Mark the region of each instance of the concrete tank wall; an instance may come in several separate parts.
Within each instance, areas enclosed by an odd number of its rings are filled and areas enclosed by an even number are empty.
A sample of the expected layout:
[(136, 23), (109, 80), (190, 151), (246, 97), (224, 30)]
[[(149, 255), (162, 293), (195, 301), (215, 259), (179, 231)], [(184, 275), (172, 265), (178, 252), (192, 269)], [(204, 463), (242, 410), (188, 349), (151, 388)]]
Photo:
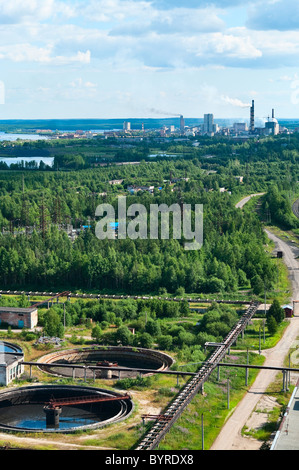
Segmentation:
[[(80, 397), (93, 395), (98, 396), (119, 397), (123, 396), (123, 393), (97, 388), (77, 385), (73, 386), (63, 385), (36, 385), (34, 386), (27, 386), (19, 388), (9, 388), (0, 393), (0, 410), (12, 410), (12, 419), (11, 424), (1, 422), (1, 417), (4, 414), (0, 412), (0, 428), (2, 431), (29, 432), (44, 432), (45, 430), (20, 427), (16, 427), (14, 417), (16, 412), (14, 408), (20, 405), (29, 405), (31, 404), (40, 406), (42, 410), (45, 403), (54, 397), (59, 398)], [(121, 421), (129, 417), (134, 409), (134, 402), (130, 399), (120, 400), (110, 402), (110, 406), (114, 406), (113, 411), (107, 419), (103, 420), (100, 418), (98, 422), (68, 429), (62, 431), (56, 429), (52, 431), (48, 428), (45, 432), (53, 432), (71, 433), (80, 429), (96, 429), (114, 423)], [(84, 405), (77, 405), (81, 407)]]
[[(159, 370), (167, 370), (175, 361), (167, 354), (157, 351), (142, 348), (122, 347), (111, 347), (95, 348), (73, 349), (53, 352), (41, 358), (39, 361), (47, 364), (47, 371), (51, 372), (50, 365), (56, 362), (61, 364), (65, 361), (69, 364), (92, 363), (100, 362), (104, 360), (111, 362), (116, 362), (120, 360), (120, 356), (123, 360), (137, 362), (132, 368), (145, 368)], [(128, 366), (128, 371), (113, 371), (114, 376), (120, 378), (136, 376), (136, 372), (129, 370), (131, 366)], [(57, 367), (54, 372), (55, 365), (51, 371), (58, 375), (69, 376), (72, 374), (71, 369), (62, 369)], [(111, 374), (107, 374), (105, 370), (101, 375), (100, 371), (97, 371), (97, 377), (106, 378), (112, 378)], [(81, 374), (77, 368), (76, 375)], [(91, 374), (91, 370), (87, 373)]]

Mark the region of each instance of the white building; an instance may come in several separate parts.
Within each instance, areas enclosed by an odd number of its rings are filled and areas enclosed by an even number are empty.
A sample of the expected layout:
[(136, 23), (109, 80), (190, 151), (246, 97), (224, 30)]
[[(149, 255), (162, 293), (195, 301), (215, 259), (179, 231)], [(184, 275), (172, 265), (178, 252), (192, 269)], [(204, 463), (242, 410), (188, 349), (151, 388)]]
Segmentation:
[(131, 129), (131, 123), (126, 121), (124, 121), (123, 126), (123, 130), (126, 131), (130, 131)]
[(21, 376), (24, 372), (24, 364), (23, 366), (24, 356), (22, 350), (17, 345), (4, 342), (0, 341), (0, 386), (6, 386), (13, 380)]

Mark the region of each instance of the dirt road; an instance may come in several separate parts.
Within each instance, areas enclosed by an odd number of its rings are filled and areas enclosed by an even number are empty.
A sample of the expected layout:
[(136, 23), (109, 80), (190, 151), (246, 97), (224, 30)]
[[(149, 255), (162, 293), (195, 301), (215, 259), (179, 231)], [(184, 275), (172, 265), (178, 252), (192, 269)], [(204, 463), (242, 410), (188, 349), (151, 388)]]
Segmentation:
[[(274, 381), (277, 371), (261, 370), (256, 379), (253, 385), (243, 399), (236, 408), (231, 416), (225, 424), (210, 450), (256, 450), (260, 448), (261, 442), (241, 436), (241, 431), (248, 421), (252, 413), (256, 407), (263, 398), (267, 387)], [(275, 366), (281, 366), (292, 344), (299, 335), (299, 316), (297, 315), (290, 320), (290, 323), (283, 337), (280, 341), (274, 348), (264, 351), (263, 354), (266, 358), (264, 365)], [(278, 250), (284, 252), (284, 260), (289, 270), (289, 275), (292, 282), (292, 298), (289, 300), (299, 300), (299, 264), (296, 259), (299, 255), (299, 249), (291, 245), (286, 243), (267, 230), (266, 231), (270, 239), (274, 241)]]

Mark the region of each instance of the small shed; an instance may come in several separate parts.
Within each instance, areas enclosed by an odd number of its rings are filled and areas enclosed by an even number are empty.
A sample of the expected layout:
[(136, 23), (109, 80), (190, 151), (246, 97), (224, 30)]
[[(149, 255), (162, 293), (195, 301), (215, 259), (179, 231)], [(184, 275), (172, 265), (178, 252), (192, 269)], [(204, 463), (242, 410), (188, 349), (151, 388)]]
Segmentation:
[(291, 318), (293, 315), (293, 307), (290, 305), (283, 305), (282, 307), (285, 313), (285, 317), (287, 318)]
[(23, 308), (13, 307), (0, 307), (0, 326), (2, 322), (3, 323), (18, 328), (23, 328), (32, 329), (37, 325), (38, 321), (38, 312), (36, 307)]

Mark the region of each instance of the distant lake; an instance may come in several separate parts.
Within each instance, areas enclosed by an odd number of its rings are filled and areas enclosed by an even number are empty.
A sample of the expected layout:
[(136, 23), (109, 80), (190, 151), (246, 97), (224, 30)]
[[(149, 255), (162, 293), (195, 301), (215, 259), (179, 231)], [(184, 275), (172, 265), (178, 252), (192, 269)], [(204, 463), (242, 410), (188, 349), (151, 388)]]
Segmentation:
[(29, 140), (33, 141), (42, 140), (48, 140), (48, 137), (35, 134), (13, 134), (2, 132), (0, 132), (0, 141), (17, 141), (17, 139), (24, 140)]
[[(24, 162), (24, 168), (34, 166), (32, 162), (36, 162), (36, 166), (38, 167), (41, 161), (46, 165), (52, 167), (53, 161), (54, 161), (54, 157), (24, 157), (14, 158), (16, 157), (10, 158), (5, 158), (7, 157), (1, 158), (0, 156), (0, 163), (3, 162), (7, 164), (9, 167), (12, 163), (13, 164)], [(31, 163), (31, 165), (28, 164)]]

